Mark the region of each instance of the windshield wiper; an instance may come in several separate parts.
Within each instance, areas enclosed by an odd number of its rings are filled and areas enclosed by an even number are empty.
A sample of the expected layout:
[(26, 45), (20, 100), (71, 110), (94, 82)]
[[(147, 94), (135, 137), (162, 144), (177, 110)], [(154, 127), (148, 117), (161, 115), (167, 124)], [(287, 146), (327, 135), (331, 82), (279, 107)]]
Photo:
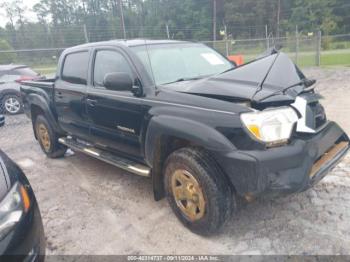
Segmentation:
[(174, 81), (167, 83), (162, 84), (165, 85), (166, 85), (174, 83), (186, 81), (199, 80), (204, 78), (208, 76), (200, 76), (200, 77), (184, 78), (180, 78)]
[(233, 67), (226, 70), (218, 74), (220, 75), (226, 73), (230, 71), (232, 71), (238, 67), (238, 66), (234, 67)]
[(303, 91), (304, 93), (308, 87), (310, 87), (316, 83), (316, 80), (315, 80), (304, 78), (299, 82), (290, 86), (287, 87), (280, 91), (275, 92), (271, 94), (266, 97), (264, 97), (264, 100), (273, 96), (280, 93), (285, 94), (286, 91), (291, 88), (294, 87), (301, 85), (305, 85), (303, 86), (305, 87)]
[(288, 87), (287, 87), (281, 91), (283, 92), (281, 93), (285, 94), (285, 92), (289, 89), (300, 85), (304, 85), (305, 87), (306, 88), (307, 88), (315, 84), (316, 82), (317, 81), (313, 79), (309, 79), (305, 78), (303, 79), (299, 82)]

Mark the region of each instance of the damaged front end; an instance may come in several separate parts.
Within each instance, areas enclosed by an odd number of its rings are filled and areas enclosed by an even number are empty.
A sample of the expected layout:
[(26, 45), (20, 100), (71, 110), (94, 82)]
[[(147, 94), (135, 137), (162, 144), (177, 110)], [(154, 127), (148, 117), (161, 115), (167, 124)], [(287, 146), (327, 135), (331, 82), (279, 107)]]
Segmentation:
[(216, 159), (220, 164), (234, 185), (239, 195), (252, 197), (271, 197), (304, 191), (319, 181), (338, 164), (345, 155), (349, 149), (349, 138), (344, 132), (336, 123), (329, 121), (323, 129), (314, 134), (298, 134), (293, 136), (289, 143), (282, 146), (267, 148), (263, 150), (238, 150), (225, 154), (216, 156)]
[(243, 110), (238, 112), (241, 127), (220, 129), (236, 148), (233, 152), (215, 152), (214, 156), (216, 160), (230, 179), (239, 195), (251, 198), (262, 196), (273, 196), (283, 194), (288, 194), (305, 190), (323, 178), (346, 154), (349, 149), (349, 138), (341, 128), (334, 122), (328, 120), (324, 108), (319, 102), (322, 97), (315, 92), (315, 81), (308, 79), (286, 54), (277, 52), (218, 75), (199, 80), (169, 84), (166, 88), (179, 92), (212, 99), (208, 103), (216, 100), (225, 105), (242, 105)]
[[(249, 64), (246, 68), (238, 68), (230, 72), (230, 78), (242, 85), (247, 84), (247, 80), (243, 80), (254, 72), (258, 72), (251, 78), (256, 82), (255, 90), (250, 99), (251, 107), (255, 110), (251, 113), (245, 113), (241, 115), (242, 121), (252, 139), (262, 141), (266, 148), (257, 150), (239, 150), (217, 158), (233, 182), (239, 194), (249, 199), (261, 196), (268, 197), (304, 191), (319, 181), (339, 163), (349, 150), (349, 139), (346, 133), (334, 122), (327, 119), (325, 111), (319, 101), (322, 97), (314, 91), (314, 81), (307, 79), (295, 64), (284, 53), (278, 53)], [(246, 120), (245, 115), (254, 115), (259, 116), (264, 114), (269, 127), (263, 125), (258, 117)], [(286, 111), (283, 115), (279, 116), (281, 109)], [(264, 63), (266, 68), (261, 68)], [(222, 76), (228, 79), (227, 75)]]

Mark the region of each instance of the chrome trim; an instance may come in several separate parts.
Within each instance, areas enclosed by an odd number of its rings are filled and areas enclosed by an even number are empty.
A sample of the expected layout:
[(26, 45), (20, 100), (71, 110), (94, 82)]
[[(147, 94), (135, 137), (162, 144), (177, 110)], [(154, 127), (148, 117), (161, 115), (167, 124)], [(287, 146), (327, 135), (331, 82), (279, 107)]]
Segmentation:
[[(311, 186), (315, 184), (320, 181), (323, 177), (327, 175), (327, 173), (339, 163), (345, 156), (349, 149), (349, 144), (345, 147), (342, 147), (338, 153), (336, 154), (332, 160), (328, 161), (324, 164), (318, 170), (312, 177), (310, 175), (310, 179), (309, 186)], [(349, 143), (348, 140), (346, 143)]]
[(338, 155), (342, 155), (342, 151), (343, 152), (347, 150), (349, 146), (349, 142), (347, 142), (343, 141), (333, 146), (326, 152), (316, 161), (312, 167), (311, 171), (309, 174), (310, 178), (312, 178), (323, 168), (328, 165), (336, 159)]
[(100, 160), (113, 165), (119, 168), (140, 176), (150, 177), (151, 169), (147, 166), (138, 163), (112, 154), (108, 152), (91, 146), (87, 147), (86, 145), (75, 140), (71, 138), (60, 138), (57, 140), (61, 143), (74, 150), (76, 150), (86, 154)]

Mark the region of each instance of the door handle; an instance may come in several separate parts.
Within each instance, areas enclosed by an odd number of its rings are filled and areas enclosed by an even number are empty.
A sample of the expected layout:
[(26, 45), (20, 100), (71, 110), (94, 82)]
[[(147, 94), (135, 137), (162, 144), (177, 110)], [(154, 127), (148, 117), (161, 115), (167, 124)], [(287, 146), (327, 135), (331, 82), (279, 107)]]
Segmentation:
[(96, 106), (96, 105), (98, 101), (93, 99), (86, 99), (87, 104), (90, 106)]
[(63, 96), (62, 92), (57, 92), (57, 98), (62, 99), (63, 97)]

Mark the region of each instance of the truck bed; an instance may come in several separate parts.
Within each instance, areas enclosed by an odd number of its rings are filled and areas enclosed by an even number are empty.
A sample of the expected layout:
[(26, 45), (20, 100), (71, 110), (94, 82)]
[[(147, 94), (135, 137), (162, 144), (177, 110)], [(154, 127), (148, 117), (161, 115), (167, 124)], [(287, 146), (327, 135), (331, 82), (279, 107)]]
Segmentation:
[(47, 79), (32, 81), (25, 81), (21, 82), (21, 86), (20, 88), (23, 101), (23, 108), (25, 113), (29, 116), (30, 114), (29, 100), (37, 99), (40, 97), (46, 101), (47, 105), (49, 105), (50, 109), (54, 112), (55, 110), (53, 106), (54, 96), (54, 87), (55, 79), (53, 78), (51, 79)]
[(51, 78), (49, 79), (45, 79), (33, 81), (23, 81), (21, 82), (21, 86), (39, 87), (40, 88), (52, 88), (54, 86), (55, 78)]

